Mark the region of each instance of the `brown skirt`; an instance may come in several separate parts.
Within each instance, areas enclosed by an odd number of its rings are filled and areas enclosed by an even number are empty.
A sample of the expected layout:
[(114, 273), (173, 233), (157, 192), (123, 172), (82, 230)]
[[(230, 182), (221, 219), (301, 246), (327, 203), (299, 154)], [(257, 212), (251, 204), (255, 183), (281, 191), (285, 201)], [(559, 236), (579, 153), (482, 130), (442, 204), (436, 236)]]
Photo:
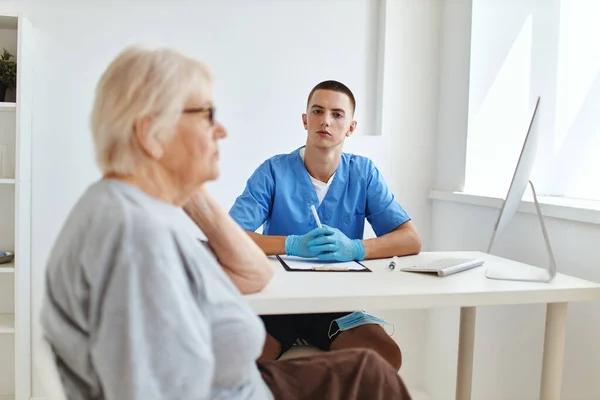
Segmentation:
[(334, 351), (285, 360), (259, 362), (258, 366), (264, 380), (271, 390), (276, 400), (406, 400), (411, 398), (404, 384), (394, 369), (378, 354), (372, 350), (362, 349), (347, 349)]

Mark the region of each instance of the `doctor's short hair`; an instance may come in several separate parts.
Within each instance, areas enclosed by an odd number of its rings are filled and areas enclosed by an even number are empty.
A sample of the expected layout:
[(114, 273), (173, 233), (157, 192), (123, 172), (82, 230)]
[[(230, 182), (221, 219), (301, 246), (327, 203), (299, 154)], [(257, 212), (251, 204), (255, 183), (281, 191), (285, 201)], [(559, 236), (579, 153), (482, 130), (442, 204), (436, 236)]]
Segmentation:
[(91, 114), (91, 127), (97, 163), (103, 173), (130, 174), (137, 168), (150, 160), (139, 146), (134, 133), (134, 127), (137, 119), (150, 116), (149, 135), (161, 141), (169, 139), (175, 132), (176, 125), (189, 98), (193, 93), (210, 94), (212, 78), (206, 66), (200, 62), (175, 50), (167, 48), (152, 49), (139, 45), (133, 45), (123, 50), (109, 65), (101, 77), (96, 88), (93, 108)]
[(307, 102), (307, 109), (310, 104), (311, 99), (315, 91), (320, 90), (328, 90), (346, 94), (349, 98), (351, 102), (352, 106), (352, 112), (353, 114), (356, 108), (356, 103), (355, 98), (351, 90), (347, 86), (340, 82), (333, 80), (328, 80), (319, 83), (313, 88), (309, 94)]

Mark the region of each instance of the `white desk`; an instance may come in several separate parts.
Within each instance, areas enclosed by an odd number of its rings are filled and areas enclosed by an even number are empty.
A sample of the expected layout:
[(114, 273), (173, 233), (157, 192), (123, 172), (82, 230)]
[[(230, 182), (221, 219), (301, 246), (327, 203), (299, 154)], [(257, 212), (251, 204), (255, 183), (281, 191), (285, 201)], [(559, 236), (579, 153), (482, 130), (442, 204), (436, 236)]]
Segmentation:
[[(501, 264), (507, 268), (532, 268), (524, 264), (479, 252), (424, 252), (416, 256), (400, 257), (394, 271), (388, 270), (389, 260), (370, 260), (364, 262), (374, 273), (328, 272), (286, 272), (277, 260), (273, 260), (277, 272), (273, 280), (263, 292), (245, 296), (257, 314), (282, 314), (352, 311), (362, 309), (388, 310), (457, 307), (461, 307), (456, 399), (470, 399), (471, 392), (476, 306), (546, 303), (547, 307), (540, 399), (560, 399), (567, 307), (568, 302), (600, 300), (600, 284), (560, 274), (550, 283), (537, 283), (490, 280), (485, 277), (485, 265)], [(483, 258), (485, 262), (484, 266), (442, 278), (435, 275), (400, 272), (400, 267), (447, 256)]]

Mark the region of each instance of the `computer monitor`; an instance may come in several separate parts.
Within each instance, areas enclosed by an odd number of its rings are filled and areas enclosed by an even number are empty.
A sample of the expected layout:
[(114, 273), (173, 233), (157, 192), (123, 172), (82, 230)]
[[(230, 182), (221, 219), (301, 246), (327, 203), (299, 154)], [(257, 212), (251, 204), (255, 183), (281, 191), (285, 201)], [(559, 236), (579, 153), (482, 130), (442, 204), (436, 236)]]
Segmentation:
[(519, 207), (528, 184), (531, 186), (534, 200), (549, 258), (549, 266), (544, 268), (522, 265), (512, 267), (503, 265), (486, 267), (486, 277), (492, 279), (541, 282), (549, 282), (556, 276), (556, 266), (554, 257), (533, 183), (529, 180), (536, 156), (540, 135), (538, 127), (540, 100), (538, 96), (531, 116), (527, 133), (513, 176), (511, 183), (495, 226), (488, 250), (490, 254), (494, 245), (516, 213)]

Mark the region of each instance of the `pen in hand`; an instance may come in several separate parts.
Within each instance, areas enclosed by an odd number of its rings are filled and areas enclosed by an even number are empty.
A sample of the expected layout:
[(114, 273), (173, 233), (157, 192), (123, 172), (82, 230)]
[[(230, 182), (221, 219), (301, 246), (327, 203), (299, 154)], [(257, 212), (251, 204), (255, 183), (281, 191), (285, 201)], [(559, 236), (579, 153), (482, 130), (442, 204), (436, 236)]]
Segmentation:
[(314, 205), (311, 205), (311, 210), (313, 214), (313, 216), (316, 222), (318, 227), (321, 228), (322, 226), (321, 222), (320, 221), (319, 217), (317, 213), (317, 211)]

